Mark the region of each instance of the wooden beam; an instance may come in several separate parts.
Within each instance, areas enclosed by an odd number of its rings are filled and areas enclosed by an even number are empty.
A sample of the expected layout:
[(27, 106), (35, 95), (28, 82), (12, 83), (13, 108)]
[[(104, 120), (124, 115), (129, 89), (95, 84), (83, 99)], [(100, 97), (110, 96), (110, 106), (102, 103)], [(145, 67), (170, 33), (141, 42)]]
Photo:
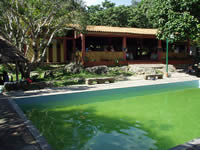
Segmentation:
[(132, 38), (147, 39), (156, 39), (156, 35), (154, 35), (148, 34), (150, 35), (144, 34), (132, 34), (126, 33), (128, 34), (124, 33), (119, 34), (121, 33), (103, 33), (99, 32), (101, 33), (93, 32), (86, 32), (88, 33), (84, 36), (88, 37), (86, 36), (95, 37), (124, 37), (124, 36), (128, 38)]
[(162, 41), (160, 40), (158, 40), (158, 49), (162, 49)]
[(126, 60), (127, 46), (127, 37), (124, 36), (123, 39), (122, 45), (122, 49), (124, 52), (124, 60)]
[(57, 40), (53, 40), (53, 46), (52, 51), (53, 49), (53, 56), (52, 54), (53, 57), (53, 61), (51, 62), (56, 63), (57, 63)]
[(84, 65), (84, 59), (86, 50), (85, 47), (85, 35), (83, 34), (81, 34), (81, 44), (82, 48), (81, 46), (82, 50), (81, 48), (82, 54), (82, 62)]
[(67, 38), (64, 38), (63, 40), (64, 54), (64, 62), (67, 62)]
[(127, 38), (125, 37), (123, 37), (123, 43), (122, 45), (123, 51), (126, 47), (127, 49)]

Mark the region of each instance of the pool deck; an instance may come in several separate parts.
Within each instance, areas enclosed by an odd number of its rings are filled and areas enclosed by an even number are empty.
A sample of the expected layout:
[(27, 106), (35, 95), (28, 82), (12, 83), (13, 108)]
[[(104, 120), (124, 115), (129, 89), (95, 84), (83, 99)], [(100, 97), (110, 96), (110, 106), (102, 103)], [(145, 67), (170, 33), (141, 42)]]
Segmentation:
[[(20, 117), (19, 113), (17, 113), (13, 106), (9, 101), (9, 97), (16, 98), (25, 97), (40, 96), (60, 94), (69, 93), (81, 92), (86, 91), (90, 91), (110, 89), (118, 88), (133, 87), (147, 85), (170, 83), (196, 80), (200, 80), (200, 79), (195, 76), (191, 76), (184, 73), (173, 73), (171, 77), (157, 80), (144, 80), (142, 76), (138, 77), (129, 77), (127, 81), (121, 81), (110, 84), (83, 85), (76, 85), (67, 87), (46, 89), (22, 92), (24, 91), (13, 92), (7, 93), (6, 97), (2, 95), (0, 97), (0, 150), (41, 150), (39, 145), (35, 139), (26, 126), (27, 125), (23, 118)], [(191, 142), (181, 145), (169, 150), (200, 150), (200, 140), (198, 139)]]
[(149, 85), (163, 84), (167, 83), (180, 82), (196, 80), (200, 80), (200, 78), (183, 73), (173, 73), (171, 77), (168, 78), (164, 77), (163, 79), (151, 80), (144, 80), (144, 78), (143, 76), (133, 77), (128, 77), (126, 81), (120, 81), (113, 83), (108, 84), (104, 84), (86, 85), (87, 84), (81, 85), (75, 85), (64, 87), (52, 88), (48, 88), (39, 90), (29, 91), (23, 91), (11, 92), (7, 93), (7, 95), (15, 98), (29, 97), (44, 96), (49, 95), (73, 93), (80, 92), (90, 91), (103, 90), (120, 88), (133, 87)]

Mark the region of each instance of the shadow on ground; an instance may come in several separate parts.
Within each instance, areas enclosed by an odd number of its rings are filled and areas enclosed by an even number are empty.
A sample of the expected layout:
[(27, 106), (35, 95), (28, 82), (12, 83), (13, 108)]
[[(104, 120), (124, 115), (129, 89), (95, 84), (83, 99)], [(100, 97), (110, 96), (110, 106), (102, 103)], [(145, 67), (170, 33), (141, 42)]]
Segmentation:
[(36, 142), (25, 126), (25, 125), (22, 119), (20, 119), (16, 112), (13, 109), (7, 99), (0, 99), (0, 150), (40, 150), (39, 146), (36, 143)]

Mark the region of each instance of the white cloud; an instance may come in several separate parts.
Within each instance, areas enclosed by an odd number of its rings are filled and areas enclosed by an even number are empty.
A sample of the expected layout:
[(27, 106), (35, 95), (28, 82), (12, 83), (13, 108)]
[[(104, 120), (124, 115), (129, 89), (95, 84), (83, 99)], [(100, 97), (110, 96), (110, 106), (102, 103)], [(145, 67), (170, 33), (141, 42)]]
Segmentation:
[(83, 0), (85, 1), (87, 6), (100, 4), (103, 3), (101, 2), (105, 0)]

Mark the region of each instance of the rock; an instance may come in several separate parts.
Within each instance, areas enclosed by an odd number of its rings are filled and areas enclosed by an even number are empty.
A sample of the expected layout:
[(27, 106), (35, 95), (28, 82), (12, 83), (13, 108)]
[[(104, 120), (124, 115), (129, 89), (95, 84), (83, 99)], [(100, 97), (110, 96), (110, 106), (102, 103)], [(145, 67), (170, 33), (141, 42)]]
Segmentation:
[[(162, 74), (166, 72), (166, 65), (164, 64), (139, 64), (135, 65), (129, 65), (130, 69), (129, 67), (129, 71), (136, 74), (137, 75), (153, 74)], [(171, 72), (175, 72), (176, 70), (176, 68), (172, 65), (168, 65), (168, 71)]]
[(144, 74), (156, 74), (156, 70), (152, 68), (144, 68)]
[(129, 71), (129, 67), (128, 66), (116, 67), (118, 66), (114, 67), (110, 67), (109, 70), (110, 71), (114, 71), (128, 73)]
[(115, 80), (118, 81), (127, 81), (129, 79), (123, 75), (120, 75), (116, 77)]
[(75, 63), (71, 63), (67, 65), (64, 67), (63, 73), (70, 73), (74, 74), (79, 73), (83, 70), (83, 67), (79, 64)]
[(121, 71), (128, 73), (129, 71), (129, 67), (127, 66), (121, 66), (123, 67), (119, 67)]
[(91, 73), (102, 74), (104, 74), (108, 72), (109, 70), (107, 66), (103, 65), (102, 66), (98, 66), (90, 67), (86, 68), (85, 70)]

